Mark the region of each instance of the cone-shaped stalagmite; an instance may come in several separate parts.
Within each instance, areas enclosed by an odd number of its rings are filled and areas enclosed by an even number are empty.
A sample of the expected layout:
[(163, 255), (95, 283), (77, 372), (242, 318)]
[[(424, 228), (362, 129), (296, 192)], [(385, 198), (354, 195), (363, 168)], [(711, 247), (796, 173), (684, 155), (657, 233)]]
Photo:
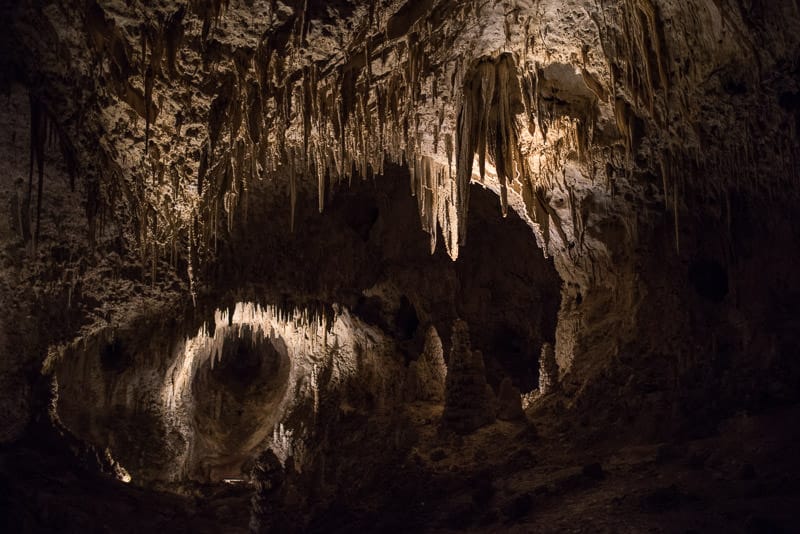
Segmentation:
[(444, 400), (446, 374), (447, 370), (444, 361), (442, 344), (435, 327), (430, 326), (427, 332), (423, 351), (418, 360), (410, 362), (406, 382), (406, 400), (419, 400), (435, 402), (440, 402)]
[(450, 356), (448, 362), (445, 389), (445, 404), (442, 422), (444, 428), (463, 434), (470, 433), (485, 425), (495, 421), (495, 400), (494, 395), (486, 381), (485, 368), (482, 354), (478, 351), (471, 351), (468, 326), (464, 321), (456, 320), (453, 326)]

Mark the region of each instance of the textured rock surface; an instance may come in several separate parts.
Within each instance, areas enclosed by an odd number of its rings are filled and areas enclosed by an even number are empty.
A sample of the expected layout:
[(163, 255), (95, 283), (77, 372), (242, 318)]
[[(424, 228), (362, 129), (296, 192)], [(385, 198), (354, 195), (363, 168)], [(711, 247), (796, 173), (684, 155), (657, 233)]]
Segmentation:
[[(555, 348), (560, 368), (567, 373), (577, 357), (592, 353), (576, 373), (576, 384), (584, 383), (634, 339), (642, 303), (659, 295), (657, 279), (639, 276), (641, 259), (675, 247), (677, 266), (708, 249), (691, 230), (714, 221), (731, 242), (736, 225), (749, 226), (735, 199), (748, 194), (765, 200), (773, 191), (793, 191), (797, 157), (795, 98), (798, 13), (793, 3), (765, 7), (732, 2), (625, 0), (594, 4), (575, 2), (463, 2), (340, 4), (330, 7), (262, 2), (145, 5), (119, 2), (49, 5), (21, 3), (10, 10), (17, 54), (9, 72), (32, 88), (35, 113), (59, 127), (71, 170), (78, 170), (89, 226), (97, 236), (113, 232), (153, 281), (176, 267), (195, 294), (209, 278), (205, 268), (222, 254), (227, 236), (244, 219), (256, 191), (287, 207), (271, 218), (276, 231), (286, 232), (299, 213), (298, 201), (324, 206), (337, 184), (366, 178), (385, 169), (385, 160), (407, 163), (423, 224), (434, 242), (439, 227), (446, 249), (454, 258), (465, 243), (469, 180), (481, 181), (530, 224), (539, 245), (554, 257), (565, 286)], [(730, 264), (723, 243), (712, 259)]]
[(559, 373), (552, 344), (546, 343), (542, 347), (541, 354), (539, 360), (539, 385), (538, 389), (540, 395), (544, 395), (558, 389)]

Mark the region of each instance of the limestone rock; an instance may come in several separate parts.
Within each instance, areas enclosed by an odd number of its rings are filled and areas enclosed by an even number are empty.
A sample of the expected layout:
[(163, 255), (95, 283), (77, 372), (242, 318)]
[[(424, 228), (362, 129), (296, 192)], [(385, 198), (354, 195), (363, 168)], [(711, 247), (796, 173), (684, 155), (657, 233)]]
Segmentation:
[(452, 345), (447, 370), (445, 386), (445, 405), (442, 422), (444, 428), (463, 434), (470, 433), (494, 421), (496, 412), (494, 396), (486, 381), (484, 361), (480, 351), (471, 351), (468, 327), (464, 321), (458, 320), (453, 324)]

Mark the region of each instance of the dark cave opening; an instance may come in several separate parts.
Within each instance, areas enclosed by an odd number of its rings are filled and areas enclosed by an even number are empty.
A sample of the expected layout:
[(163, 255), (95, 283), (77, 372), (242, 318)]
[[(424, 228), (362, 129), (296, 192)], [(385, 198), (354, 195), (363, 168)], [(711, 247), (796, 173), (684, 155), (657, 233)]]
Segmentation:
[[(537, 351), (540, 347), (531, 346), (525, 335), (509, 325), (499, 324), (492, 332), (490, 342), (497, 359), (502, 365), (501, 372), (505, 372), (514, 377), (514, 381), (522, 391), (529, 391), (538, 387), (538, 374), (539, 356)], [(531, 362), (535, 362), (535, 366), (531, 366)]]
[(419, 325), (419, 320), (416, 311), (414, 307), (405, 295), (401, 295), (399, 306), (395, 316), (394, 323), (400, 340), (409, 340), (413, 338)]
[(247, 326), (231, 328), (223, 334), (222, 348), (217, 360), (212, 362), (213, 356), (196, 371), (191, 384), (191, 404), (194, 442), (191, 464), (196, 471), (189, 475), (200, 480), (217, 481), (227, 477), (241, 477), (241, 465), (253, 458), (255, 445), (271, 433), (274, 422), (280, 415), (278, 408), (288, 386), (288, 377), (291, 364), (287, 354), (279, 349), (280, 344)]
[(372, 296), (368, 297), (362, 295), (358, 300), (353, 310), (357, 314), (366, 322), (369, 324), (376, 325), (388, 330), (389, 325), (383, 321), (382, 310), (382, 303), (380, 298)]
[[(203, 371), (208, 374), (203, 380), (208, 380), (210, 387), (217, 389), (222, 388), (236, 395), (243, 395), (250, 389), (254, 387), (254, 384), (260, 377), (277, 375), (281, 362), (281, 355), (272, 344), (258, 336), (254, 336), (251, 328), (244, 327), (242, 332), (235, 336), (226, 336), (222, 346), (222, 352), (217, 361), (212, 366), (204, 367)], [(262, 388), (264, 384), (257, 384), (255, 387)], [(192, 384), (199, 389), (200, 383)], [(201, 380), (199, 376), (195, 380)]]
[[(542, 344), (554, 341), (561, 282), (551, 259), (546, 259), (531, 237), (532, 230), (513, 210), (503, 219), (496, 195), (477, 184), (471, 186), (467, 244), (462, 249), (458, 260), (453, 262), (441, 243), (431, 255), (428, 235), (420, 229), (416, 200), (407, 191), (408, 170), (388, 165), (385, 176), (354, 182), (349, 187), (336, 190), (331, 196), (331, 205), (318, 217), (330, 235), (342, 220), (360, 236), (369, 235), (364, 248), (358, 251), (364, 272), (342, 286), (346, 293), (355, 290), (362, 293), (353, 309), (368, 322), (380, 326), (395, 336), (411, 360), (421, 352), (424, 327), (431, 325), (436, 327), (448, 352), (451, 323), (459, 317), (469, 324), (473, 347), (483, 352), (487, 365), (487, 378), (495, 391), (506, 375), (523, 391), (530, 391), (538, 386), (538, 359)], [(369, 232), (351, 222), (355, 220), (369, 220)], [(313, 237), (316, 221), (310, 220), (307, 228)], [(504, 266), (501, 272), (495, 268), (501, 258)], [(306, 230), (301, 226), (299, 240), (306, 242), (302, 235)]]
[[(438, 247), (431, 253), (430, 236), (421, 229), (417, 201), (408, 191), (409, 171), (404, 167), (387, 164), (384, 175), (336, 185), (327, 194), (324, 212), (316, 211), (316, 192), (298, 191), (294, 234), (279, 231), (273, 220), (287, 216), (285, 202), (266, 195), (249, 206), (247, 221), (222, 244), (214, 285), (224, 292), (237, 293), (249, 287), (257, 294), (291, 295), (294, 302), (319, 301), (344, 305), (367, 323), (378, 326), (394, 338), (407, 361), (415, 360), (421, 352), (425, 329), (434, 325), (448, 352), (451, 323), (459, 317), (469, 323), (473, 347), (483, 352), (487, 367), (487, 378), (495, 391), (506, 375), (524, 392), (537, 387), (539, 353), (544, 342), (553, 343), (561, 297), (561, 281), (551, 258), (545, 258), (532, 236), (532, 229), (512, 210), (503, 219), (497, 195), (477, 184), (471, 185), (467, 241), (455, 263), (446, 253), (440, 233)], [(264, 227), (274, 231), (255, 234), (250, 229)], [(311, 268), (297, 269), (297, 261)]]
[(377, 205), (370, 203), (362, 203), (355, 199), (349, 200), (344, 208), (344, 222), (357, 233), (363, 241), (368, 241), (370, 232), (379, 216), (380, 211)]

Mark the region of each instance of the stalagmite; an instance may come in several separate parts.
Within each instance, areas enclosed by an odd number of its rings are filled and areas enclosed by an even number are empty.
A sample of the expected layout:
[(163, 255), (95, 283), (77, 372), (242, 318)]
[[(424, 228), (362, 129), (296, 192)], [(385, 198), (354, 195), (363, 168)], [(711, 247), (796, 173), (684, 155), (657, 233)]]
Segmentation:
[(471, 351), (468, 328), (465, 322), (458, 320), (453, 324), (450, 356), (447, 363), (447, 372), (445, 386), (445, 405), (442, 417), (442, 424), (444, 428), (463, 434), (467, 434), (495, 421), (496, 401), (490, 386), (486, 383), (485, 368), (482, 354), (478, 351)]
[(411, 362), (407, 371), (405, 390), (407, 399), (411, 401), (420, 400), (434, 402), (442, 402), (445, 397), (445, 384), (447, 369), (444, 359), (441, 341), (435, 328), (431, 326), (427, 329), (423, 351), (418, 360)]

